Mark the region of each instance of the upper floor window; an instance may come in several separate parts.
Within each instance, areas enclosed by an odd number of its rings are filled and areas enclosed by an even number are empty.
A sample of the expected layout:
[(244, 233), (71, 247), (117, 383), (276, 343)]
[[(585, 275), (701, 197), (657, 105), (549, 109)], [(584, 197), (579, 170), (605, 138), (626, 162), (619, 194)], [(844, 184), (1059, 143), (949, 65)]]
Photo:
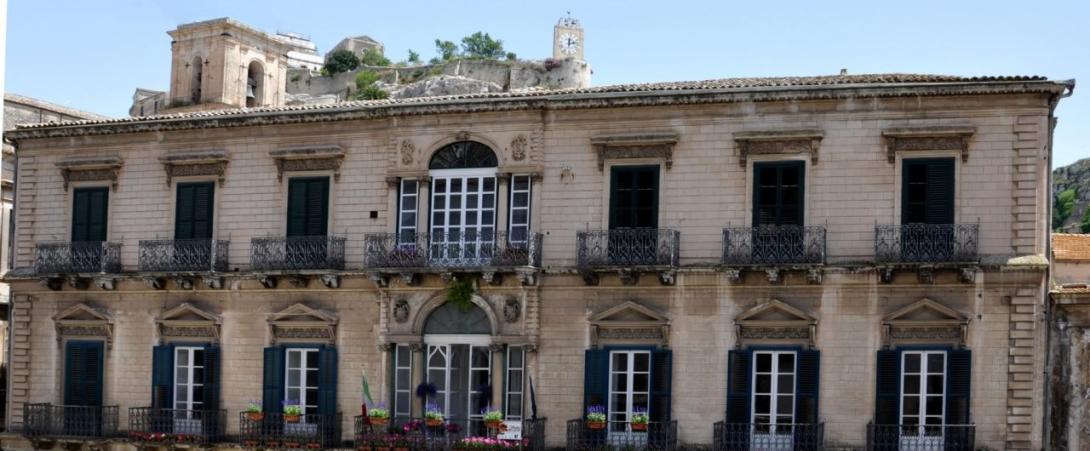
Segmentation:
[(792, 225), (799, 226), (803, 225), (803, 186), (805, 162), (801, 161), (785, 161), (783, 162), (759, 162), (754, 164), (754, 172), (753, 225), (757, 227), (765, 225)]
[(609, 229), (628, 228), (658, 228), (659, 169), (659, 165), (640, 165), (638, 166), (612, 166), (611, 171), (611, 181), (609, 205)]
[(95, 187), (91, 188), (74, 188), (71, 238), (72, 242), (99, 242), (107, 240), (108, 198), (109, 189), (105, 187)]
[(902, 224), (954, 224), (955, 168), (955, 158), (919, 158), (903, 160), (902, 185), (902, 205), (901, 210)]
[(210, 182), (198, 182), (196, 183), (181, 183), (177, 184), (175, 223), (175, 240), (194, 239), (212, 239), (214, 183)]
[(432, 157), (429, 163), (429, 170), (484, 168), (494, 168), (498, 166), (498, 161), (494, 152), (487, 146), (481, 143), (473, 141), (462, 141), (450, 144), (437, 151)]
[(329, 193), (329, 177), (304, 177), (289, 179), (287, 236), (291, 237), (310, 236), (325, 236), (327, 232)]

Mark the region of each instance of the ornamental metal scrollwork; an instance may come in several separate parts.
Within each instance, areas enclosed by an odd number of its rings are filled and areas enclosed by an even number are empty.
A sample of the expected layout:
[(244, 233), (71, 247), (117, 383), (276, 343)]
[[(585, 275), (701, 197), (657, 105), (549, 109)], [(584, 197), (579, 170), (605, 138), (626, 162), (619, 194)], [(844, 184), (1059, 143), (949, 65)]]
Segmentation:
[(399, 323), (403, 323), (408, 321), (410, 313), (410, 307), (408, 301), (402, 299), (395, 302), (392, 312), (394, 320)]

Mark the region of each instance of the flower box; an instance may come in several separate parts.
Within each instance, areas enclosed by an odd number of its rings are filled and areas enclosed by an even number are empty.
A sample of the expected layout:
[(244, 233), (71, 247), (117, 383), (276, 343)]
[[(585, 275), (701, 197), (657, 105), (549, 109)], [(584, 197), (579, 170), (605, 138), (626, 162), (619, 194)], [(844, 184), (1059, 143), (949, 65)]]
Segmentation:
[(254, 422), (259, 422), (263, 420), (264, 418), (264, 413), (262, 412), (247, 412), (246, 416), (249, 421)]

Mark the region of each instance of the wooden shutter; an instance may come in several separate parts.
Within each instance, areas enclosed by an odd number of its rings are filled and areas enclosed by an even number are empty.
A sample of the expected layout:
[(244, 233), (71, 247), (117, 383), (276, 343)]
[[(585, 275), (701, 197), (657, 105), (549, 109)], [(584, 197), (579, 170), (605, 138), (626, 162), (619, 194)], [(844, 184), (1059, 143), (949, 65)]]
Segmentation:
[(805, 162), (799, 161), (787, 162), (763, 162), (754, 164), (753, 201), (753, 226), (770, 225), (802, 225), (804, 215), (803, 207)]
[(608, 351), (599, 349), (589, 349), (585, 351), (584, 386), (584, 414), (588, 407), (597, 405), (606, 406), (608, 395), (609, 355)]
[(153, 347), (152, 378), (152, 406), (158, 408), (173, 409), (173, 381), (175, 349), (174, 345), (162, 345)]
[(655, 165), (644, 166), (616, 166), (611, 168), (610, 211), (610, 228), (658, 228), (659, 166)]
[(108, 188), (77, 188), (73, 192), (72, 241), (106, 241), (108, 209)]
[(897, 350), (879, 350), (877, 354), (876, 375), (876, 401), (874, 419), (874, 424), (883, 425), (889, 425), (898, 424), (900, 420), (899, 414), (901, 367), (901, 352)]
[(750, 424), (751, 373), (751, 365), (752, 353), (748, 350), (737, 349), (728, 351), (728, 379), (727, 402), (726, 423)]
[(212, 224), (214, 196), (214, 184), (210, 182), (203, 182), (199, 183), (178, 183), (177, 190), (175, 232), (175, 239), (210, 239), (212, 235)]
[(282, 411), (281, 402), (285, 395), (284, 373), (285, 371), (285, 348), (278, 346), (264, 348), (263, 404), (263, 410), (268, 413), (277, 413)]
[(902, 174), (902, 224), (916, 223), (931, 224), (954, 224), (955, 172), (955, 162), (953, 158), (904, 159)]
[(805, 424), (818, 424), (820, 364), (820, 351), (814, 350), (804, 350), (798, 352), (796, 401), (795, 422)]
[(971, 351), (961, 349), (947, 351), (947, 387), (946, 424), (957, 425), (965, 425), (971, 423), (970, 408), (970, 394), (972, 370)]
[(90, 406), (102, 406), (103, 353), (103, 342), (71, 341), (66, 344), (65, 375), (65, 405)]
[(672, 381), (672, 351), (667, 349), (653, 351), (651, 357), (651, 396), (649, 409), (651, 421), (662, 422), (670, 421), (671, 417)]
[(289, 195), (287, 236), (324, 236), (327, 232), (328, 198), (328, 178), (323, 177), (319, 178), (294, 178), (289, 181)]
[(204, 396), (202, 400), (205, 410), (214, 411), (218, 411), (220, 407), (220, 395), (221, 373), (222, 369), (221, 360), (221, 352), (220, 347), (209, 345), (204, 348), (204, 380), (202, 381), (204, 385)]
[(337, 389), (338, 353), (336, 347), (324, 346), (319, 351), (319, 372), (317, 413), (322, 414), (334, 414), (337, 410)]

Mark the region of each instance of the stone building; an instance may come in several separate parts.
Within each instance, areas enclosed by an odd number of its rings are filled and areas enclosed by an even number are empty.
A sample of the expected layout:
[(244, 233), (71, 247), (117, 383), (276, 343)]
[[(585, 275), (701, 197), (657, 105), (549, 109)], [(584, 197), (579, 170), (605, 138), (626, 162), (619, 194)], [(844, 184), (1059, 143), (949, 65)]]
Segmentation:
[(1051, 443), (1055, 449), (1080, 450), (1090, 446), (1090, 427), (1087, 422), (1090, 417), (1090, 405), (1086, 404), (1090, 396), (1090, 303), (1090, 235), (1054, 233), (1052, 237), (1052, 275), (1050, 328), (1048, 366), (1049, 399), (1048, 408), (1050, 437)]

